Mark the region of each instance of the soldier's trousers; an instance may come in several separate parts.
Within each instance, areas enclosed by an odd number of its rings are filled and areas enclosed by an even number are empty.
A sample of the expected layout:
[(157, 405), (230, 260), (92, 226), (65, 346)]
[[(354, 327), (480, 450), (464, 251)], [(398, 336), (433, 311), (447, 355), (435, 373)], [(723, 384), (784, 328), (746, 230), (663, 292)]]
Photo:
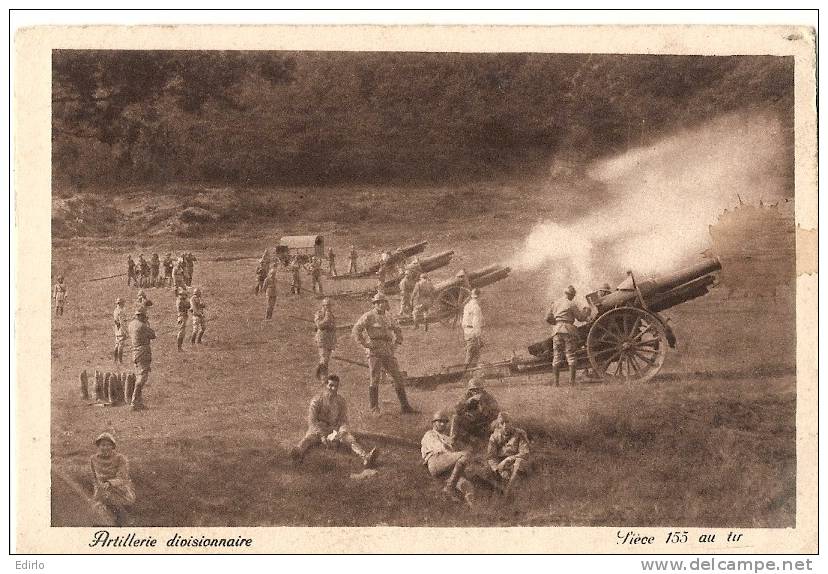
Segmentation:
[(201, 343), (203, 335), (206, 329), (206, 322), (204, 317), (194, 315), (192, 319), (192, 326), (191, 343)]
[(277, 298), (276, 296), (268, 296), (268, 299), (266, 315), (266, 319), (271, 319), (276, 302)]
[(465, 348), (465, 368), (468, 369), (477, 366), (479, 362), (481, 353), (481, 343), (479, 337), (473, 337), (464, 340)]
[(368, 361), (369, 365), (370, 386), (375, 388), (379, 386), (383, 372), (387, 372), (391, 377), (394, 383), (395, 388), (405, 389), (404, 378), (399, 369), (398, 363), (396, 359), (393, 355), (386, 355), (382, 356), (370, 356)]
[(151, 362), (136, 362), (135, 366), (137, 373), (137, 379), (134, 388), (132, 397), (126, 397), (132, 405), (143, 405), (142, 391), (148, 380), (149, 374), (151, 370)]
[(564, 362), (564, 357), (566, 357), (566, 361), (569, 366), (576, 366), (576, 358), (575, 354), (576, 348), (576, 341), (572, 334), (566, 333), (558, 333), (553, 336), (553, 366), (561, 366)]
[(358, 274), (356, 260), (351, 260), (349, 270), (349, 274)]
[(151, 275), (150, 286), (154, 287), (158, 286), (158, 283), (159, 275), (157, 271), (153, 271)]
[(55, 303), (55, 312), (56, 316), (62, 316), (64, 311), (64, 301), (62, 300), (56, 300)]
[[(312, 447), (322, 444), (323, 433), (315, 430), (309, 430), (297, 446), (298, 450), (303, 455)], [(341, 434), (338, 441), (348, 446), (354, 453), (363, 458), (367, 457), (367, 453), (365, 450), (350, 433), (346, 432)]]
[(412, 318), (415, 329), (421, 322), (427, 326), (428, 313), (430, 309), (430, 304), (418, 304), (413, 308)]
[(400, 304), (400, 310), (399, 312), (400, 316), (407, 316), (411, 315), (413, 311), (410, 294), (402, 294)]
[(177, 321), (178, 330), (177, 335), (177, 349), (181, 350), (184, 341), (187, 321), (187, 315), (179, 315)]
[(113, 354), (114, 362), (121, 364), (123, 363), (123, 353), (125, 345), (125, 339), (116, 339)]
[(335, 263), (332, 261), (330, 262), (329, 263), (329, 275), (333, 277), (337, 276), (337, 272)]
[(127, 286), (133, 285), (137, 285), (137, 279), (134, 272), (129, 272), (128, 270), (127, 275)]

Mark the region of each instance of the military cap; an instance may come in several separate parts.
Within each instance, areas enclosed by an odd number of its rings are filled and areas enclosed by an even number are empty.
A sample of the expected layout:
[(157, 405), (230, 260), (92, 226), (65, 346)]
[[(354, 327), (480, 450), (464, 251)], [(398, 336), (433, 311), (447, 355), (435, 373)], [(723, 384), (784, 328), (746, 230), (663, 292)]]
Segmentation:
[(462, 269), (456, 273), (456, 277), (464, 277), (466, 274), (465, 270), (463, 269)]
[(480, 377), (474, 376), (469, 381), (467, 384), (467, 390), (479, 389), (483, 389), (482, 383), (482, 379)]
[(568, 285), (564, 292), (564, 293), (570, 295), (574, 295), (576, 294), (576, 290), (574, 286), (572, 285)]
[(122, 304), (124, 303), (124, 299), (120, 297), (118, 297), (115, 302), (117, 304)]
[(441, 410), (434, 413), (430, 422), (441, 421), (447, 422), (451, 419), (447, 411)]
[(114, 438), (112, 434), (108, 432), (104, 432), (99, 435), (95, 438), (94, 444), (97, 445), (103, 441), (107, 441), (111, 443), (115, 448), (116, 443)]
[(473, 298), (478, 298), (480, 295), (480, 290), (477, 288), (473, 288), (471, 291), (470, 296)]
[(602, 286), (602, 290), (609, 291), (613, 290), (612, 289), (610, 285), (610, 284), (605, 282)]
[(143, 308), (139, 308), (135, 310), (134, 315), (134, 316), (139, 317), (146, 317), (146, 310)]
[(196, 295), (200, 295), (201, 293), (201, 292), (200, 288), (196, 288), (193, 290), (193, 294)]

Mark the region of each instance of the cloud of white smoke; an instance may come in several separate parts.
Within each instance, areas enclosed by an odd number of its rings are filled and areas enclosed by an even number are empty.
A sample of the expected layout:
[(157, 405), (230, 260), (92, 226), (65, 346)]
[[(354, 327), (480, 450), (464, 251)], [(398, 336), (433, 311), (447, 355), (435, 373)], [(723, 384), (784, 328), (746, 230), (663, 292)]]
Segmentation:
[(557, 293), (568, 283), (579, 285), (582, 292), (589, 292), (606, 281), (617, 285), (629, 269), (641, 276), (663, 274), (696, 261), (710, 244), (708, 229), (721, 211), (736, 204), (739, 196), (746, 204), (779, 200), (785, 193), (787, 158), (781, 124), (774, 114), (766, 113), (724, 115), (695, 129), (676, 134), (643, 148), (632, 149), (621, 155), (595, 162), (587, 171), (588, 176), (606, 186), (606, 202), (575, 221), (548, 220), (535, 226), (526, 238), (524, 246), (512, 266), (519, 270), (550, 269), (549, 292)]

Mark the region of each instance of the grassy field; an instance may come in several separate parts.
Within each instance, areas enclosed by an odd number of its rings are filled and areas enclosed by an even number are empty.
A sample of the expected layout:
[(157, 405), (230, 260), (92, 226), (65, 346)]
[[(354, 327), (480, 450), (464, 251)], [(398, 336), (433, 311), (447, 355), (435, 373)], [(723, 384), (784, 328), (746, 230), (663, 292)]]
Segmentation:
[[(280, 294), (275, 321), (263, 321), (265, 300), (252, 294), (255, 260), (215, 261), (231, 255), (258, 255), (276, 234), (262, 225), (201, 239), (149, 238), (139, 244), (127, 238), (55, 241), (53, 270), (65, 274), (70, 293), (65, 316), (52, 322), (52, 467), (91, 492), (88, 462), (95, 434), (111, 428), (130, 460), (138, 494), (133, 521), (145, 526), (336, 525), (466, 526), (471, 525), (635, 525), (791, 527), (795, 522), (795, 443), (794, 302), (788, 291), (766, 299), (732, 298), (722, 289), (666, 313), (679, 339), (678, 349), (668, 354), (662, 374), (646, 385), (548, 388), (544, 376), (488, 381), (493, 393), (531, 434), (535, 469), (511, 505), (485, 499), (473, 512), (440, 498), (441, 483), (431, 480), (421, 465), (418, 450), (400, 443), (365, 441), (382, 450), (378, 475), (358, 481), (349, 476), (361, 470), (356, 457), (315, 449), (298, 469), (290, 464), (286, 451), (304, 434), (307, 403), (318, 388), (312, 377), (316, 356), (310, 325), (289, 317), (311, 318), (318, 300)], [(136, 294), (122, 278), (93, 282), (86, 280), (122, 272), (126, 253), (193, 250), (197, 257), (195, 284), (202, 287), (209, 314), (204, 346), (175, 352), (173, 298), (170, 290), (152, 290), (151, 321), (158, 334), (145, 412), (90, 406), (80, 400), (79, 371), (110, 368), (111, 314), (116, 296), (126, 297), (130, 311)], [(424, 218), (421, 225), (397, 222), (324, 226), (328, 242), (340, 254), (353, 242), (365, 252), (427, 238), (431, 253), (454, 248), (458, 256), (450, 267), (434, 274), (438, 279), (463, 266), (469, 269), (507, 260), (518, 245), (514, 229), (530, 225), (539, 214), (527, 209), (503, 209), (501, 218), (478, 214), (457, 222)], [(485, 292), (483, 302), (487, 325), (484, 361), (504, 359), (547, 335), (543, 317), (548, 302), (545, 273), (518, 272)], [(381, 388), (382, 417), (367, 414), (367, 373), (360, 367), (337, 362), (332, 369), (343, 377), (342, 393), (350, 402), (353, 429), (419, 442), (433, 410), (453, 404), (463, 392), (460, 385), (409, 393), (422, 415), (400, 417), (391, 386)], [(410, 374), (423, 374), (463, 361), (460, 331), (438, 326), (428, 332), (407, 330), (397, 357)], [(369, 307), (362, 301), (343, 301), (335, 308), (340, 322), (350, 322)], [(337, 354), (359, 361), (364, 356), (349, 336), (342, 336)], [(296, 223), (291, 232), (311, 231), (312, 225)]]

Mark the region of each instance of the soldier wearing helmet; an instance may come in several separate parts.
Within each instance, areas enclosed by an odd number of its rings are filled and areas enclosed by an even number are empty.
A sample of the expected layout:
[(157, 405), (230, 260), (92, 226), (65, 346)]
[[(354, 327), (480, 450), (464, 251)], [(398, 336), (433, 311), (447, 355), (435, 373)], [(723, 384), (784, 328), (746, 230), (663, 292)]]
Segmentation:
[(316, 371), (316, 375), (317, 379), (323, 380), (327, 377), (328, 373), (330, 357), (336, 346), (337, 341), (336, 334), (336, 320), (332, 308), (332, 299), (325, 297), (322, 302), (322, 307), (316, 313), (314, 317), (314, 321), (316, 328), (315, 340), (317, 345), (319, 361)]
[(454, 414), (452, 418), (450, 435), (455, 443), (467, 443), (477, 439), (487, 438), (490, 426), (497, 416), (499, 411), (499, 406), (495, 398), (483, 388), (483, 379), (475, 376), (469, 380), (466, 392), (459, 402), (455, 405)]
[(402, 332), (399, 326), (386, 312), (388, 308), (388, 302), (384, 294), (378, 293), (372, 299), (373, 309), (367, 312), (357, 321), (352, 329), (352, 335), (355, 341), (367, 351), (369, 365), (369, 402), (371, 410), (374, 414), (379, 414), (379, 383), (382, 375), (385, 371), (392, 377), (395, 389), (403, 414), (418, 412), (409, 405), (407, 398), (404, 379), (395, 356), (395, 346), (402, 343)]
[(574, 301), (576, 291), (574, 286), (570, 285), (564, 290), (564, 296), (556, 300), (547, 314), (546, 321), (553, 325), (552, 335), (553, 341), (553, 363), (554, 385), (559, 386), (560, 368), (564, 361), (564, 355), (569, 368), (570, 384), (574, 385), (577, 366), (575, 353), (579, 338), (578, 331), (575, 325), (575, 321), (586, 321), (590, 313), (589, 307), (580, 308)]
[(503, 491), (504, 496), (509, 496), (517, 480), (519, 475), (528, 473), (530, 462), (530, 447), (526, 432), (514, 425), (509, 415), (502, 411), (492, 425), (493, 431), (490, 436), (487, 449), (487, 463), (490, 470), (501, 483), (505, 485)]
[(152, 362), (151, 341), (157, 337), (154, 330), (150, 327), (144, 307), (139, 306), (134, 313), (134, 317), (128, 326), (128, 332), (133, 351), (133, 361), (138, 375), (131, 398), (126, 397), (130, 402), (132, 410), (141, 410), (145, 408), (143, 400), (142, 391), (148, 380)]
[(191, 344), (201, 344), (204, 333), (206, 329), (206, 306), (201, 297), (201, 292), (200, 288), (195, 288), (190, 299), (190, 312), (192, 316), (192, 325)]
[(113, 359), (116, 364), (123, 364), (123, 352), (127, 336), (127, 319), (124, 307), (124, 298), (118, 297), (115, 302), (115, 307), (113, 313), (115, 341), (115, 345), (113, 353)]
[(432, 417), (432, 428), (425, 433), (421, 441), (421, 454), (423, 462), (432, 478), (447, 476), (443, 490), (444, 494), (454, 500), (459, 500), (459, 494), (463, 495), (469, 506), (473, 505), (474, 488), (471, 482), (465, 477), (465, 470), (472, 457), (470, 452), (457, 450), (452, 438), (447, 433), (451, 417), (451, 413), (444, 411), (438, 411)]
[(428, 331), (428, 313), (436, 297), (436, 290), (430, 280), (426, 273), (422, 273), (414, 288), (412, 295), (413, 310), (412, 317), (414, 329), (417, 329), (420, 321), (424, 322), (425, 331)]

